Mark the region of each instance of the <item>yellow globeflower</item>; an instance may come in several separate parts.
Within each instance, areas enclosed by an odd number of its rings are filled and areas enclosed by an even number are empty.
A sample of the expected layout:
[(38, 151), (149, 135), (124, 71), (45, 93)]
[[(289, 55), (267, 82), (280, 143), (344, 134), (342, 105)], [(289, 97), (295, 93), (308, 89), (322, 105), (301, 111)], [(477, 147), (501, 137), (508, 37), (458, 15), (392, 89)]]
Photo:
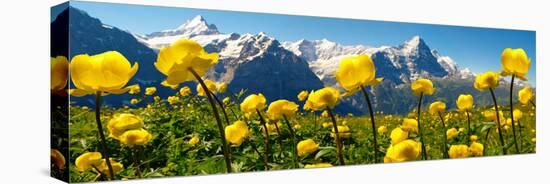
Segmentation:
[[(351, 132), (349, 126), (345, 125), (338, 125), (339, 136), (341, 139), (344, 138), (350, 138), (351, 136)], [(330, 135), (334, 138), (335, 136), (334, 128), (333, 127)]]
[[(216, 83), (214, 81), (206, 79), (204, 82), (206, 85), (209, 91), (214, 94), (216, 93), (218, 89), (216, 88), (218, 87)], [(198, 85), (197, 83), (196, 91), (197, 89), (197, 95), (200, 96), (206, 96), (206, 92), (199, 83)]]
[(200, 143), (200, 140), (198, 136), (194, 136), (187, 142), (191, 145), (196, 145)]
[(387, 127), (385, 126), (380, 126), (377, 130), (379, 134), (385, 134), (387, 131)]
[(475, 88), (480, 91), (484, 91), (488, 89), (497, 87), (499, 83), (499, 77), (498, 73), (497, 73), (491, 71), (481, 74), (478, 75), (475, 80), (474, 85)]
[(317, 164), (307, 164), (303, 167), (306, 168), (318, 168), (329, 167), (333, 166), (332, 164), (328, 163), (319, 163)]
[(282, 119), (284, 115), (288, 118), (289, 118), (293, 117), (298, 110), (298, 106), (296, 103), (286, 100), (279, 100), (272, 102), (269, 106), (267, 110), (267, 115), (269, 119), (273, 120), (277, 120)]
[(309, 92), (305, 90), (304, 90), (300, 92), (297, 97), (299, 101), (303, 101), (306, 100), (309, 94)]
[(476, 135), (471, 135), (470, 138), (471, 143), (472, 142), (476, 142), (478, 140), (478, 136)]
[(120, 142), (124, 144), (129, 146), (140, 145), (144, 145), (150, 142), (152, 138), (152, 136), (147, 130), (143, 129), (138, 129), (134, 130), (129, 130), (123, 133), (120, 137)]
[(156, 87), (147, 87), (145, 90), (145, 94), (147, 95), (151, 95), (155, 94), (156, 90), (157, 90)]
[(529, 103), (533, 96), (533, 92), (532, 89), (527, 86), (526, 86), (518, 92), (518, 96), (519, 100), (523, 105), (527, 105)]
[(217, 63), (219, 57), (217, 53), (207, 53), (203, 48), (203, 47), (194, 41), (184, 39), (180, 39), (169, 46), (161, 48), (154, 66), (163, 74), (167, 76), (166, 80), (161, 83), (163, 85), (175, 89), (183, 82), (195, 80), (195, 78), (189, 69), (191, 68), (200, 76), (204, 76), (209, 69), (215, 64)]
[(328, 115), (328, 111), (324, 110), (321, 114), (321, 117), (328, 118), (329, 114)]
[(248, 127), (244, 121), (237, 121), (230, 125), (226, 127), (225, 128), (225, 137), (229, 143), (230, 142), (233, 146), (240, 146), (245, 139), (249, 137), (249, 131)]
[(67, 58), (64, 56), (58, 56), (54, 58), (52, 57), (50, 62), (51, 69), (50, 73), (51, 77), (50, 86), (51, 84), (51, 91), (60, 91), (64, 90), (67, 84), (68, 80), (69, 68), (69, 64)]
[(463, 158), (468, 157), (469, 151), (468, 152), (469, 148), (467, 145), (462, 145), (463, 144), (459, 145), (451, 145), (450, 150), (449, 148), (448, 154), (450, 158)]
[(480, 143), (474, 141), (474, 143), (473, 141), (468, 149), (469, 153), (470, 156), (483, 156), (484, 149), (484, 145)]
[(174, 105), (178, 103), (180, 100), (181, 99), (177, 96), (169, 96), (167, 99), (167, 100), (170, 105)]
[(82, 172), (92, 168), (93, 167), (99, 165), (102, 161), (102, 156), (100, 152), (86, 152), (76, 158), (75, 163), (75, 165), (78, 171)]
[[(179, 94), (182, 96), (187, 96), (191, 94), (191, 89), (187, 86), (182, 87), (179, 91)], [(201, 90), (203, 89), (201, 88), (200, 88)]]
[(396, 144), (392, 144), (387, 150), (386, 155), (384, 158), (384, 162), (401, 162), (408, 161), (417, 160), (420, 158), (421, 154), (421, 143), (418, 142), (410, 139), (407, 139)]
[(162, 99), (158, 96), (155, 96), (153, 97), (154, 101), (158, 101), (157, 102), (161, 100)]
[(442, 113), (445, 112), (446, 106), (445, 102), (437, 101), (430, 104), (429, 109), (429, 113), (433, 115), (438, 115), (438, 113)]
[[(110, 177), (109, 170), (107, 164), (106, 159), (102, 159), (100, 163), (96, 166), (99, 171), (103, 174)], [(113, 160), (114, 159), (110, 159), (111, 167), (112, 165), (113, 173), (115, 174), (119, 172), (124, 168), (122, 164)], [(96, 172), (98, 171), (93, 170)]]
[[(487, 110), (483, 112), (484, 117), (489, 121), (496, 121), (496, 115), (495, 110)], [(503, 112), (501, 111), (499, 111), (499, 118), (502, 122), (505, 119), (504, 116)]]
[(124, 88), (128, 82), (136, 73), (139, 67), (137, 61), (132, 67), (130, 63), (123, 55), (116, 51), (109, 51), (103, 53), (91, 56), (84, 54), (78, 55), (72, 58), (69, 68), (70, 68), (70, 75), (76, 89), (73, 89), (69, 92), (74, 96), (83, 96), (100, 92), (107, 94), (111, 93), (116, 94), (121, 94), (127, 92), (129, 88)]
[(252, 94), (246, 97), (240, 105), (240, 107), (241, 111), (245, 113), (248, 116), (264, 109), (266, 105), (266, 100), (263, 94), (259, 93), (257, 94)]
[(121, 135), (125, 132), (129, 130), (133, 130), (142, 128), (144, 124), (143, 119), (138, 116), (131, 114), (125, 113), (121, 113), (123, 114), (115, 114), (113, 118), (108, 122), (107, 127), (108, 130), (110, 134), (109, 136), (115, 139), (119, 139)]
[(406, 131), (411, 132), (418, 132), (418, 121), (415, 119), (404, 118), (401, 128)]
[(333, 108), (339, 101), (340, 95), (340, 91), (334, 88), (330, 87), (326, 87), (316, 91), (312, 91), (309, 95), (306, 104), (309, 104), (309, 107), (313, 110), (321, 110), (327, 108), (325, 107)]
[(505, 76), (510, 75), (514, 75), (522, 80), (526, 80), (528, 79), (524, 76), (528, 73), (530, 66), (531, 62), (526, 53), (522, 48), (513, 49), (509, 48), (505, 48), (503, 52), (501, 58), (501, 63), (503, 71), (502, 70), (502, 75)]
[(459, 110), (460, 111), (464, 111), (472, 109), (473, 107), (474, 100), (472, 95), (468, 94), (460, 94), (456, 102), (457, 107)]
[(134, 98), (135, 99), (131, 99), (130, 102), (130, 103), (134, 105), (138, 103), (139, 101), (138, 100)]
[(322, 127), (324, 128), (328, 128), (332, 126), (332, 123), (326, 122), (324, 123), (322, 123)]
[(447, 130), (446, 133), (447, 139), (453, 139), (457, 137), (459, 132), (458, 131), (456, 128), (451, 128)]
[(514, 120), (518, 120), (522, 118), (523, 116), (523, 114), (521, 110), (519, 109), (514, 109), (513, 113), (514, 119)]
[(393, 144), (397, 144), (407, 139), (409, 134), (407, 131), (403, 131), (401, 128), (397, 127), (398, 128), (393, 129), (391, 133), (390, 132), (391, 143)]
[[(275, 123), (266, 123), (267, 131), (269, 134), (270, 135), (277, 135), (277, 133), (278, 133), (276, 129), (278, 128), (275, 125)], [(265, 131), (263, 125), (260, 129), (262, 133), (262, 135), (266, 136), (265, 135)], [(282, 126), (279, 124), (277, 124), (277, 126)]]
[(362, 54), (357, 56), (343, 58), (340, 63), (338, 68), (335, 74), (336, 79), (339, 83), (348, 93), (348, 94), (352, 94), (357, 91), (361, 89), (361, 86), (376, 85), (382, 81), (382, 78), (375, 78), (375, 67), (373, 62), (371, 58), (367, 55)]
[(319, 145), (315, 143), (316, 142), (312, 139), (308, 139), (301, 141), (297, 144), (298, 156), (305, 156), (310, 154), (318, 150), (319, 149)]
[(433, 84), (431, 80), (427, 79), (420, 78), (411, 84), (411, 88), (415, 96), (420, 96), (420, 94), (428, 95), (432, 95), (435, 91)]
[(128, 89), (129, 87), (129, 92), (127, 93), (132, 94), (138, 94), (141, 90), (140, 86), (137, 84), (135, 85), (129, 86)]
[(60, 170), (64, 170), (65, 168), (66, 161), (64, 156), (63, 155), (59, 150), (55, 149), (51, 149), (51, 158), (52, 164), (53, 164)]
[(220, 83), (217, 85), (217, 87), (219, 93), (223, 93), (226, 92), (227, 88), (227, 84), (224, 82)]

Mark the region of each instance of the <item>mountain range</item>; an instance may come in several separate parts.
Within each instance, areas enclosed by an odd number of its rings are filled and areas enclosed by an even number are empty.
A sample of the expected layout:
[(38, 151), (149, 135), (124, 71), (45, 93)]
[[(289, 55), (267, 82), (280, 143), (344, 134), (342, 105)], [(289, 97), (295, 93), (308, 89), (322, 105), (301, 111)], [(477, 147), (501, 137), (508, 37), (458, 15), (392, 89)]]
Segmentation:
[[(175, 29), (164, 30), (143, 35), (134, 34), (103, 23), (98, 19), (92, 17), (85, 12), (72, 7), (59, 15), (58, 18), (71, 14), (69, 25), (71, 43), (70, 56), (83, 53), (94, 54), (109, 50), (117, 50), (122, 53), (131, 61), (140, 61), (140, 69), (132, 82), (139, 83), (143, 86), (157, 86), (162, 97), (175, 93), (175, 91), (157, 84), (165, 78), (153, 66), (158, 50), (182, 38), (195, 40), (209, 52), (217, 52), (220, 56), (219, 62), (208, 72), (206, 77), (215, 81), (228, 83), (228, 90), (230, 94), (246, 88), (248, 94), (262, 92), (270, 102), (282, 98), (297, 101), (296, 95), (303, 90), (313, 90), (328, 86), (339, 87), (334, 75), (340, 60), (344, 57), (360, 54), (369, 54), (375, 63), (377, 77), (383, 77), (384, 81), (379, 86), (369, 89), (373, 96), (375, 110), (390, 113), (406, 113), (413, 108), (417, 100), (410, 92), (410, 83), (420, 77), (433, 79), (438, 91), (435, 95), (427, 98), (426, 103), (436, 99), (445, 100), (449, 107), (454, 107), (454, 102), (459, 93), (471, 93), (480, 104), (489, 104), (489, 96), (473, 89), (473, 80), (475, 76), (469, 69), (459, 67), (451, 57), (442, 55), (436, 50), (430, 48), (424, 39), (417, 35), (397, 46), (372, 47), (365, 45), (345, 45), (325, 39), (317, 40), (280, 41), (262, 32), (254, 34), (250, 33), (221, 33), (214, 24), (210, 24), (200, 15), (186, 21)], [(367, 110), (362, 96), (357, 94), (343, 100), (335, 109), (341, 113), (364, 114)], [(107, 103), (114, 106), (127, 104), (131, 95), (111, 96), (106, 99)], [(507, 93), (504, 88), (499, 88), (496, 95), (504, 100)], [(90, 99), (74, 99), (82, 103), (91, 103)], [(57, 19), (52, 22), (52, 28), (56, 23)]]

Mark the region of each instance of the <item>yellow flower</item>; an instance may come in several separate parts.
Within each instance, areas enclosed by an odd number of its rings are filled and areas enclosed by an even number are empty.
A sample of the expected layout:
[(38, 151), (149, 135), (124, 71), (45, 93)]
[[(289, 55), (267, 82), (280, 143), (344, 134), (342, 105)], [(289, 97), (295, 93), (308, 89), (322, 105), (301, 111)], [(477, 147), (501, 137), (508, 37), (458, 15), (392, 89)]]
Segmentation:
[(333, 108), (339, 101), (340, 96), (340, 92), (336, 89), (331, 87), (326, 87), (316, 91), (312, 91), (309, 95), (306, 104), (309, 103), (309, 107), (313, 110), (321, 110), (327, 108), (325, 107)]
[(217, 87), (219, 93), (223, 93), (226, 92), (227, 88), (227, 84), (224, 82), (220, 83), (217, 85)]
[(266, 105), (266, 100), (263, 94), (259, 93), (257, 94), (252, 94), (246, 97), (240, 105), (240, 107), (241, 111), (245, 113), (248, 116), (264, 109)]
[(438, 115), (438, 113), (442, 113), (445, 112), (446, 106), (445, 102), (437, 101), (430, 104), (429, 109), (429, 113), (433, 115)]
[(191, 73), (189, 69), (192, 68), (200, 77), (204, 76), (209, 69), (215, 64), (217, 63), (219, 57), (217, 53), (207, 53), (199, 44), (194, 41), (184, 39), (180, 39), (169, 46), (161, 48), (154, 66), (163, 74), (167, 76), (166, 80), (161, 83), (163, 85), (175, 89), (183, 82), (195, 80), (195, 78)]
[[(216, 93), (218, 89), (216, 88), (218, 87), (216, 83), (214, 81), (206, 79), (204, 82), (208, 89), (212, 94), (214, 94)], [(197, 85), (196, 89), (198, 94), (196, 95), (205, 97), (206, 96), (206, 92), (202, 87), (202, 85), (198, 84)]]
[(405, 119), (403, 120), (401, 128), (406, 131), (413, 132), (418, 132), (418, 123), (416, 119), (403, 118)]
[[(337, 128), (338, 126), (339, 135), (340, 139), (344, 139), (349, 138), (351, 137), (351, 133), (350, 128), (346, 125), (338, 125)], [(335, 136), (335, 130), (333, 127), (330, 135), (334, 138)]]
[(121, 53), (114, 51), (109, 51), (103, 53), (91, 56), (84, 54), (78, 55), (72, 58), (69, 68), (70, 68), (70, 75), (76, 89), (72, 89), (70, 93), (74, 96), (84, 96), (90, 94), (94, 94), (97, 92), (119, 94), (127, 92), (130, 88), (123, 88), (135, 74), (139, 67), (137, 61), (132, 67), (129, 62)]
[(380, 126), (380, 128), (379, 126), (377, 130), (379, 134), (385, 134), (387, 131), (387, 127), (385, 126)]
[(64, 90), (66, 86), (68, 81), (69, 65), (67, 58), (64, 56), (58, 56), (54, 58), (52, 56), (51, 60), (51, 64), (50, 62), (51, 68), (50, 74), (51, 76), (51, 84), (50, 82), (51, 87), (51, 91), (60, 91)]
[(512, 75), (514, 75), (522, 80), (526, 80), (528, 79), (524, 76), (528, 73), (530, 66), (531, 62), (526, 53), (522, 48), (513, 49), (509, 48), (505, 48), (503, 52), (501, 58), (501, 65), (503, 70), (502, 73), (503, 76)]
[(533, 92), (532, 89), (527, 86), (526, 86), (518, 92), (518, 96), (519, 100), (522, 104), (527, 105), (529, 103), (533, 96)]
[(177, 96), (169, 96), (167, 99), (167, 100), (170, 105), (174, 105), (178, 103), (180, 100), (181, 99)]
[(472, 142), (476, 142), (478, 140), (478, 136), (476, 135), (471, 135), (470, 138), (471, 143)]
[(131, 99), (130, 102), (130, 103), (134, 105), (138, 103), (138, 100), (134, 98), (135, 99)]
[(132, 94), (137, 94), (139, 93), (141, 89), (139, 85), (137, 84), (135, 85), (129, 86), (128, 89), (129, 87), (129, 92), (127, 93)]
[(293, 102), (286, 100), (279, 100), (272, 102), (269, 106), (267, 110), (267, 115), (269, 119), (274, 120), (278, 120), (284, 117), (285, 115), (288, 119), (289, 118), (293, 117), (298, 110), (298, 105)]
[[(110, 176), (110, 173), (107, 164), (106, 159), (102, 159), (100, 163), (96, 166), (99, 171), (103, 174), (109, 176)], [(113, 160), (114, 159), (110, 159), (111, 167), (112, 165), (113, 173), (115, 174), (119, 172), (124, 168), (122, 164)]]
[(297, 97), (299, 101), (303, 101), (306, 100), (309, 94), (308, 91), (304, 90), (300, 92)]
[(154, 96), (154, 101), (158, 101), (157, 102), (161, 100), (162, 99), (158, 96)]
[(153, 95), (156, 91), (157, 90), (156, 87), (147, 87), (145, 90), (145, 94), (148, 95)]
[[(278, 133), (276, 129), (278, 128), (275, 125), (275, 123), (266, 123), (267, 131), (269, 134), (270, 135), (276, 135)], [(265, 136), (265, 131), (263, 126), (262, 125), (260, 129), (262, 134), (263, 135)], [(279, 124), (277, 124), (277, 126), (282, 126)]]
[(232, 144), (234, 146), (240, 146), (245, 139), (248, 138), (249, 134), (249, 130), (247, 124), (243, 121), (237, 121), (233, 123), (233, 124), (226, 127), (225, 128), (225, 136), (226, 140)]
[(95, 166), (99, 165), (102, 161), (102, 156), (100, 152), (86, 152), (76, 158), (75, 163), (77, 170), (81, 172), (86, 171), (90, 169), (94, 166)]
[(121, 113), (123, 114), (115, 114), (113, 118), (108, 122), (107, 128), (110, 134), (109, 136), (113, 138), (118, 140), (123, 133), (129, 130), (133, 130), (142, 128), (144, 124), (143, 119), (138, 116), (131, 114), (125, 113)]
[[(487, 110), (483, 112), (484, 117), (489, 121), (496, 121), (496, 115), (495, 110)], [(501, 111), (499, 111), (499, 118), (502, 122), (505, 119), (504, 116), (503, 112)]]
[(499, 76), (497, 73), (489, 71), (490, 72), (488, 72), (481, 74), (478, 75), (475, 80), (474, 85), (475, 88), (480, 91), (484, 91), (488, 89), (497, 87), (499, 83)]
[(461, 111), (465, 111), (473, 108), (473, 106), (474, 100), (472, 95), (468, 94), (460, 94), (456, 102), (457, 108)]
[(143, 129), (138, 129), (134, 130), (129, 130), (123, 133), (120, 137), (120, 142), (124, 144), (129, 146), (140, 145), (144, 145), (150, 142), (152, 138), (152, 136), (147, 130)]
[(66, 161), (64, 156), (63, 155), (59, 150), (55, 149), (51, 149), (51, 160), (52, 164), (53, 164), (60, 170), (64, 170), (65, 168)]
[(449, 148), (448, 154), (450, 158), (463, 158), (468, 157), (469, 149), (467, 145), (462, 145), (462, 144), (460, 145), (451, 145), (450, 150)]
[(474, 143), (473, 141), (468, 149), (469, 153), (470, 156), (483, 156), (484, 146), (483, 144), (479, 143), (474, 141)]
[(513, 113), (514, 119), (514, 120), (518, 120), (522, 118), (523, 116), (523, 114), (521, 110), (519, 109), (514, 109)]
[(317, 164), (307, 164), (303, 167), (306, 168), (318, 168), (329, 167), (333, 166), (332, 164), (328, 163), (319, 163)]
[(375, 78), (375, 67), (373, 62), (371, 58), (367, 55), (362, 54), (357, 56), (351, 57), (347, 57), (342, 59), (337, 70), (335, 74), (336, 78), (339, 83), (348, 93), (348, 94), (352, 94), (357, 91), (362, 87), (370, 85), (376, 85), (382, 81), (382, 78)]
[(420, 158), (422, 148), (421, 147), (421, 143), (418, 142), (410, 139), (407, 139), (396, 144), (392, 144), (387, 150), (386, 155), (384, 158), (384, 162), (399, 162), (417, 160)]
[(393, 144), (397, 144), (403, 141), (408, 139), (408, 135), (409, 135), (407, 131), (402, 130), (402, 129), (398, 127), (394, 129), (393, 129), (391, 133), (390, 132), (391, 143)]
[(297, 124), (292, 127), (295, 129), (300, 129), (303, 127), (299, 124)]
[(453, 139), (457, 137), (459, 132), (458, 131), (456, 128), (451, 128), (447, 130), (446, 133), (447, 139)]
[(328, 111), (324, 110), (321, 114), (321, 117), (328, 118), (329, 114), (328, 115)]
[(332, 126), (332, 123), (326, 122), (324, 123), (322, 123), (322, 127), (324, 128), (328, 128)]
[(433, 84), (431, 80), (427, 79), (420, 78), (411, 84), (411, 88), (415, 96), (420, 96), (420, 94), (428, 95), (432, 95), (435, 91)]
[(298, 156), (305, 156), (310, 154), (318, 150), (319, 149), (319, 145), (315, 143), (316, 142), (312, 139), (307, 139), (301, 141), (297, 144)]
[[(179, 91), (179, 94), (182, 96), (189, 96), (187, 95), (191, 94), (191, 89), (187, 86), (182, 87)], [(202, 90), (202, 86), (200, 89)]]
[(466, 129), (462, 127), (461, 126), (458, 130), (459, 133), (466, 131), (464, 130)]
[(194, 136), (187, 142), (191, 145), (197, 145), (200, 141), (199, 137), (198, 136)]

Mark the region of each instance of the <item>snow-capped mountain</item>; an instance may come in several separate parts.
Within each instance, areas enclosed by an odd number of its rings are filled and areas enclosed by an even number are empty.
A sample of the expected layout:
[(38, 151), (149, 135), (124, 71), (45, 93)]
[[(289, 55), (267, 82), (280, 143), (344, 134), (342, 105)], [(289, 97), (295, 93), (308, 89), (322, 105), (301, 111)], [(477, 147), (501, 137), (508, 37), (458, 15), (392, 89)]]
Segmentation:
[(400, 45), (395, 47), (389, 46), (373, 47), (362, 45), (342, 45), (325, 39), (321, 40), (301, 40), (293, 42), (283, 42), (283, 47), (293, 52), (310, 63), (311, 68), (326, 85), (336, 86), (334, 74), (342, 58), (359, 54), (366, 54), (372, 57), (376, 66), (378, 75), (397, 84), (408, 83), (415, 80), (419, 77), (438, 77), (467, 78), (472, 76), (468, 69), (460, 70), (456, 63), (450, 57), (441, 55), (435, 50), (431, 50), (420, 36), (414, 36), (409, 40)]

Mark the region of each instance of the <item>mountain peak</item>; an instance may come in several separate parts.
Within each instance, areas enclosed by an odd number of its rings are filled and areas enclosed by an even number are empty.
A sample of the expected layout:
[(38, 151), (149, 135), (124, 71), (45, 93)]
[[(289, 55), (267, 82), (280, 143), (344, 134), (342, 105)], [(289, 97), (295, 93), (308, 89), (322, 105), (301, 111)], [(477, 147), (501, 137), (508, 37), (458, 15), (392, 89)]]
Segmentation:
[(199, 31), (198, 33), (205, 31), (208, 32), (213, 32), (217, 33), (218, 32), (217, 27), (213, 24), (208, 24), (204, 17), (200, 15), (198, 15), (193, 18), (189, 20), (188, 20), (177, 28), (176, 30), (179, 30), (187, 32), (192, 31)]
[(430, 48), (428, 46), (425, 42), (419, 35), (415, 35), (410, 39), (409, 40), (404, 42), (400, 47), (404, 53), (409, 54), (413, 54), (419, 52), (431, 52)]

